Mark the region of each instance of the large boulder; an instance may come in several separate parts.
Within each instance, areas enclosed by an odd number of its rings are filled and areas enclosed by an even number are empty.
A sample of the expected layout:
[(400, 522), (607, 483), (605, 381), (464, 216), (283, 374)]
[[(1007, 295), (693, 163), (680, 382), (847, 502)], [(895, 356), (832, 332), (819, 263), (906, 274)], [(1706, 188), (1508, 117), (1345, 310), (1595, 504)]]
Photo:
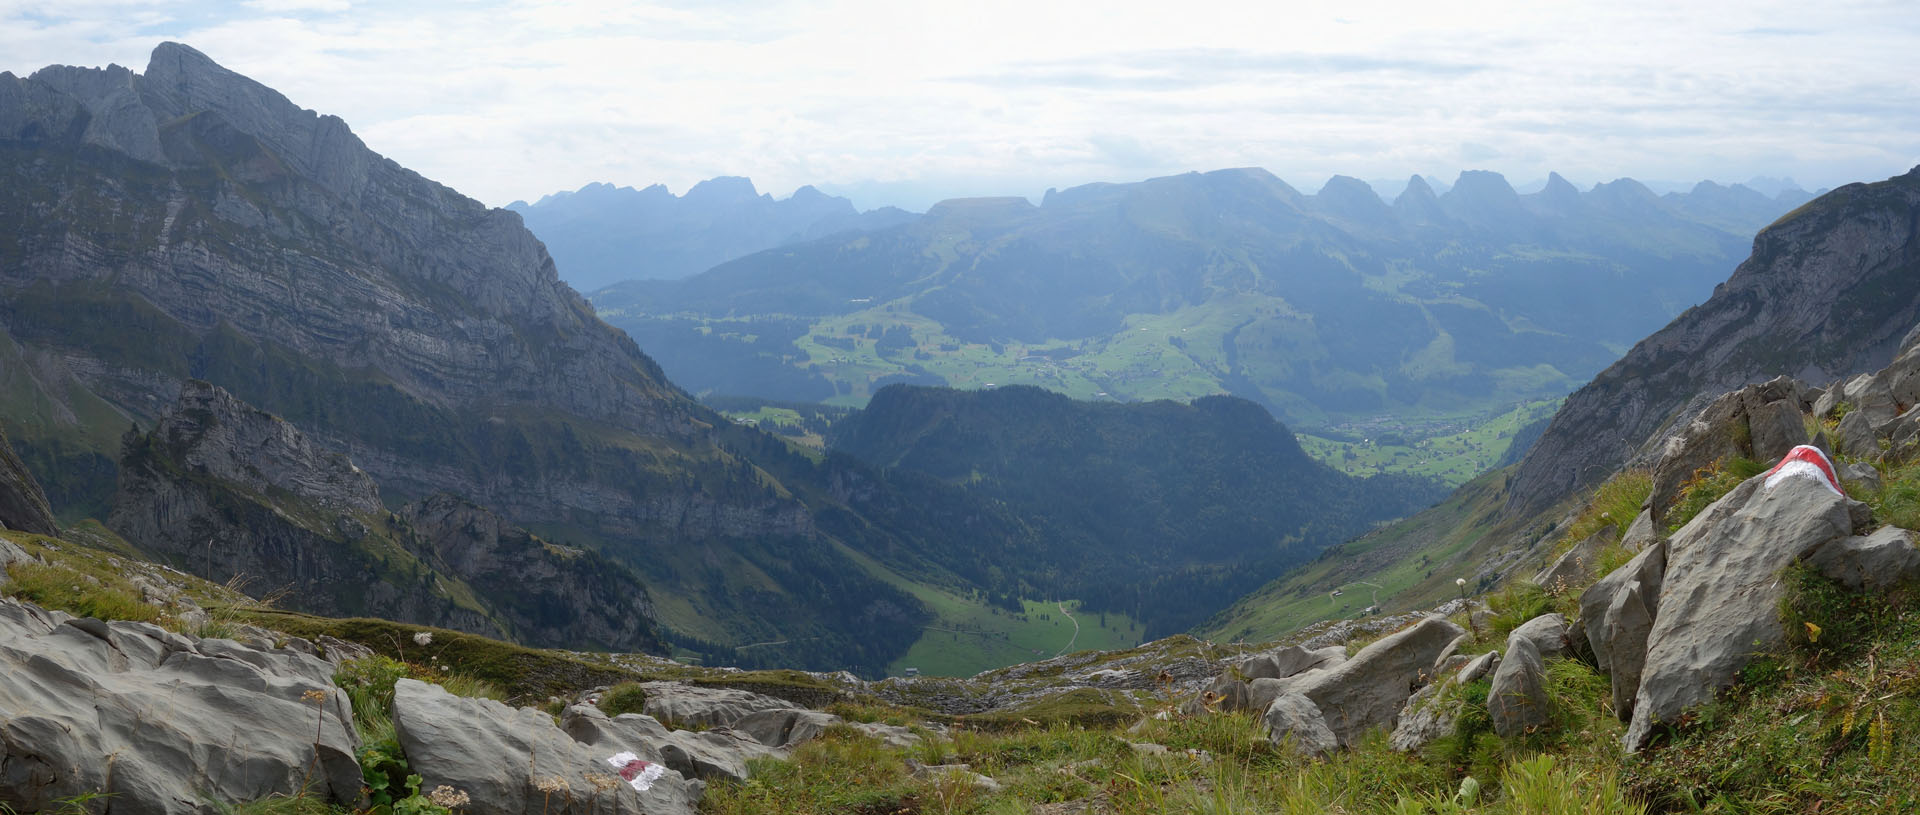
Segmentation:
[(1616, 714), (1622, 721), (1630, 721), (1646, 660), (1647, 644), (1654, 620), (1654, 609), (1642, 595), (1639, 581), (1633, 581), (1617, 594), (1607, 611), (1606, 631), (1612, 656), (1610, 676), (1612, 699)]
[(1896, 527), (1884, 527), (1867, 536), (1855, 536), (1831, 542), (1813, 551), (1807, 558), (1807, 563), (1826, 576), (1856, 591), (1885, 591), (1907, 582), (1920, 581), (1920, 552), (1912, 545), (1912, 532)]
[(108, 793), (112, 812), (130, 815), (182, 815), (218, 812), (217, 805), (249, 802), (272, 795), (297, 793), (305, 780), (309, 796), (350, 807), (360, 798), (361, 775), (354, 757), (359, 745), (348, 700), (331, 686), (331, 665), (290, 650), (258, 650), (228, 640), (187, 638), (148, 624), (77, 618), (11, 600), (0, 600), (0, 749), (0, 804), (22, 812), (53, 811), (58, 800), (88, 793)]
[(1536, 650), (1543, 659), (1548, 659), (1568, 656), (1570, 652), (1568, 637), (1569, 625), (1564, 615), (1555, 612), (1538, 616), (1524, 623), (1512, 631), (1510, 636), (1526, 638), (1535, 645)]
[(819, 711), (787, 708), (760, 711), (741, 718), (732, 725), (732, 729), (769, 747), (783, 748), (796, 746), (817, 737), (828, 728), (841, 722), (840, 717)]
[(731, 727), (742, 718), (760, 711), (794, 709), (794, 703), (783, 699), (738, 689), (697, 685), (680, 682), (662, 681), (642, 683), (646, 694), (643, 712), (657, 719), (681, 727)]
[(1507, 651), (1494, 673), (1488, 697), (1488, 714), (1494, 729), (1502, 738), (1513, 739), (1548, 725), (1552, 719), (1549, 698), (1547, 694), (1544, 664), (1532, 641), (1517, 634), (1508, 638)]
[(746, 780), (749, 776), (747, 762), (761, 757), (783, 757), (783, 753), (749, 737), (728, 729), (705, 731), (670, 730), (653, 717), (642, 714), (626, 714), (611, 718), (593, 706), (576, 705), (568, 708), (563, 715), (561, 726), (568, 736), (600, 753), (632, 752), (644, 760), (660, 763), (688, 778)]
[(1246, 657), (1234, 665), (1247, 680), (1266, 678), (1277, 679), (1289, 677), (1311, 670), (1331, 667), (1345, 661), (1346, 657), (1344, 646), (1333, 646), (1317, 649), (1309, 649), (1298, 645), (1280, 648)]
[(1345, 648), (1337, 645), (1316, 649), (1309, 649), (1302, 646), (1289, 646), (1247, 656), (1230, 664), (1230, 670), (1222, 673), (1201, 693), (1183, 705), (1182, 712), (1188, 715), (1197, 715), (1209, 708), (1221, 712), (1248, 710), (1261, 711), (1269, 704), (1278, 691), (1251, 692), (1251, 683), (1284, 679), (1310, 671), (1330, 668), (1346, 661)]
[(1736, 456), (1765, 461), (1783, 456), (1790, 447), (1805, 442), (1805, 430), (1798, 417), (1809, 406), (1808, 387), (1785, 376), (1764, 383), (1749, 385), (1715, 399), (1667, 439), (1655, 468), (1649, 504), (1655, 526), (1665, 525), (1665, 514), (1680, 496), (1686, 482), (1699, 471)]
[(1289, 692), (1276, 697), (1267, 708), (1262, 720), (1263, 730), (1270, 740), (1278, 744), (1289, 744), (1296, 750), (1306, 755), (1323, 755), (1338, 749), (1343, 744), (1327, 722), (1321, 708), (1302, 694)]
[(1499, 655), (1497, 651), (1490, 651), (1468, 661), (1458, 671), (1420, 689), (1407, 702), (1389, 739), (1390, 747), (1401, 752), (1412, 752), (1441, 737), (1454, 732), (1464, 700), (1446, 691), (1476, 680), (1486, 675), (1498, 665)]
[(1748, 480), (1679, 531), (1673, 538), (1630, 726), (1624, 741), (1630, 751), (1644, 746), (1659, 725), (1673, 723), (1688, 709), (1710, 701), (1719, 690), (1732, 684), (1754, 655), (1785, 644), (1785, 633), (1777, 612), (1784, 591), (1778, 576), (1788, 565), (1823, 546), (1851, 536), (1857, 514), (1850, 501), (1820, 477), (1803, 476), (1769, 480), (1764, 474)]
[(1612, 643), (1619, 633), (1609, 625), (1608, 612), (1618, 595), (1630, 585), (1637, 585), (1642, 597), (1656, 603), (1666, 566), (1667, 546), (1666, 542), (1656, 542), (1629, 561), (1590, 586), (1580, 597), (1580, 617), (1598, 668), (1604, 672), (1612, 672)]
[(580, 743), (556, 726), (549, 714), (530, 708), (513, 708), (496, 701), (455, 696), (438, 686), (404, 678), (397, 683), (392, 711), (396, 735), (413, 771), (423, 777), (423, 790), (445, 785), (469, 794), (470, 803), (461, 809), (464, 815), (692, 815), (705, 786), (668, 769), (641, 792), (622, 780), (610, 760), (617, 752)]
[[(1350, 746), (1370, 729), (1394, 727), (1400, 709), (1417, 688), (1428, 681), (1437, 656), (1465, 629), (1434, 615), (1371, 644), (1341, 664), (1279, 680), (1257, 680), (1286, 683), (1285, 691), (1305, 696), (1318, 709), (1340, 748)], [(1283, 731), (1273, 730), (1276, 739)]]

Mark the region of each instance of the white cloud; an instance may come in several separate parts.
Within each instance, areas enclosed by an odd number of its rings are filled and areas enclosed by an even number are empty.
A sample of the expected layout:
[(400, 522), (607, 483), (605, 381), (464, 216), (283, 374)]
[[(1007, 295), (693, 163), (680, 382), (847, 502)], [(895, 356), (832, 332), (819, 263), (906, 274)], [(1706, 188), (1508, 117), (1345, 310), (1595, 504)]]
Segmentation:
[(1354, 4), (985, 0), (941, 5), (878, 0), (629, 3), (592, 0), (442, 0), (407, 4), (309, 0), (250, 0), (244, 3), (0, 2), (0, 70), (29, 71), (45, 63), (141, 65), (157, 40), (180, 39), (310, 107), (345, 117), (376, 150), (494, 205), (595, 181), (684, 189), (711, 175), (744, 174), (779, 195), (803, 184), (886, 193), (919, 208), (944, 192), (1033, 194), (1048, 186), (1257, 164), (1308, 190), (1336, 173), (1379, 179), (1489, 167), (1522, 183), (1557, 169), (1571, 178), (1740, 179), (1764, 173), (1824, 185), (1899, 172), (1920, 159), (1920, 117), (1910, 55), (1920, 50), (1920, 28), (1900, 3), (1666, 2), (1631, 0), (1601, 4), (1503, 2)]

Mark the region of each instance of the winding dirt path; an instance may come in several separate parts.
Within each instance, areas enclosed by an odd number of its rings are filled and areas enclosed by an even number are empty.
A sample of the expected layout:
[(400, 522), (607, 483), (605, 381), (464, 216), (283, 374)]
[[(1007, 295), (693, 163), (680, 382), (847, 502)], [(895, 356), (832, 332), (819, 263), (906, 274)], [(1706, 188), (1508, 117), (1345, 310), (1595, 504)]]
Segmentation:
[(1055, 657), (1062, 655), (1073, 647), (1080, 632), (1080, 626), (1076, 619), (1066, 610), (1063, 600), (1056, 603), (1060, 613), (1072, 622), (1074, 626), (1074, 634), (1067, 644), (1054, 655)]

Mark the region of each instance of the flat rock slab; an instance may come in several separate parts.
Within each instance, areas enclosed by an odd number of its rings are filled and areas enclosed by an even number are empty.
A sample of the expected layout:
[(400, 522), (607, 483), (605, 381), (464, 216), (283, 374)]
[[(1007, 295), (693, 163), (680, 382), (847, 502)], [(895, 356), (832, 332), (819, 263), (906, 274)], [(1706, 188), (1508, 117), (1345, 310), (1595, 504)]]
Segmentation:
[(350, 806), (360, 798), (361, 773), (353, 757), (359, 746), (346, 696), (331, 689), (332, 665), (290, 650), (258, 650), (227, 640), (187, 638), (148, 624), (77, 618), (11, 600), (0, 600), (0, 749), (0, 803), (22, 812), (57, 809), (56, 800), (87, 793), (108, 793), (112, 812), (124, 815), (183, 815), (216, 812), (210, 800), (231, 804), (297, 792), (306, 778), (311, 796)]
[(661, 763), (685, 777), (706, 780), (721, 778), (744, 782), (750, 776), (748, 762), (759, 757), (785, 758), (785, 753), (729, 729), (702, 731), (670, 730), (654, 718), (643, 714), (624, 714), (611, 718), (597, 708), (580, 705), (570, 707), (563, 713), (562, 728), (570, 737), (600, 753), (632, 752), (644, 760)]
[(737, 689), (694, 685), (682, 682), (660, 681), (641, 684), (647, 696), (643, 709), (644, 713), (664, 722), (670, 722), (682, 727), (731, 727), (742, 718), (759, 711), (793, 709), (797, 705), (787, 700)]
[(645, 793), (623, 782), (607, 759), (616, 753), (571, 739), (545, 712), (529, 708), (513, 708), (495, 701), (454, 696), (441, 687), (404, 678), (397, 683), (392, 712), (396, 734), (414, 772), (422, 776), (426, 791), (444, 784), (467, 793), (472, 801), (460, 811), (465, 815), (692, 815), (705, 786), (668, 769)]

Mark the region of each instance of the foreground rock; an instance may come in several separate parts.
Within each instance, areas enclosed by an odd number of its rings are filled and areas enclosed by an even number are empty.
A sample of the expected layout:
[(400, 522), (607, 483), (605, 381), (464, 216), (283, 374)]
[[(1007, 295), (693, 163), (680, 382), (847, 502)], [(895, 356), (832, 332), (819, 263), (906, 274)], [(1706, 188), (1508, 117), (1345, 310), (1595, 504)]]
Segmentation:
[(22, 812), (57, 810), (57, 800), (87, 793), (107, 793), (114, 813), (179, 815), (214, 812), (213, 802), (232, 804), (296, 793), (307, 780), (309, 795), (340, 805), (355, 805), (362, 781), (354, 755), (359, 746), (346, 696), (331, 690), (331, 665), (290, 650), (261, 650), (218, 639), (193, 640), (147, 624), (78, 619), (7, 599), (0, 602), (0, 762), (0, 804)]
[(562, 728), (573, 739), (590, 747), (594, 752), (609, 755), (624, 751), (633, 752), (644, 760), (660, 763), (685, 777), (706, 780), (721, 778), (744, 782), (748, 777), (747, 761), (764, 757), (785, 757), (784, 753), (743, 734), (727, 729), (700, 732), (668, 729), (653, 717), (642, 714), (625, 714), (611, 718), (594, 706), (570, 706), (563, 715)]
[(1547, 694), (1544, 661), (1532, 640), (1516, 632), (1507, 641), (1507, 652), (1494, 673), (1487, 701), (1489, 717), (1496, 733), (1503, 739), (1517, 739), (1551, 723), (1551, 709)]
[(1636, 695), (1632, 722), (1623, 740), (1630, 751), (1644, 747), (1659, 725), (1675, 723), (1687, 709), (1706, 703), (1720, 690), (1733, 684), (1754, 655), (1786, 644), (1778, 612), (1784, 589), (1777, 576), (1789, 565), (1824, 545), (1852, 536), (1856, 514), (1850, 501), (1818, 478), (1794, 477), (1765, 488), (1763, 476), (1755, 476), (1675, 534), (1659, 595), (1658, 613), (1649, 633), (1645, 665)]
[(682, 728), (702, 727), (709, 728), (728, 728), (749, 715), (762, 711), (791, 709), (796, 706), (790, 701), (739, 689), (695, 685), (682, 682), (658, 681), (641, 683), (646, 695), (643, 710), (647, 715)]
[(468, 793), (472, 803), (461, 810), (468, 815), (559, 815), (567, 813), (671, 815), (692, 814), (705, 786), (668, 769), (646, 792), (637, 791), (620, 778), (607, 759), (617, 752), (578, 742), (554, 723), (548, 714), (529, 708), (515, 709), (495, 701), (454, 696), (438, 686), (404, 678), (397, 684), (392, 713), (396, 734), (414, 772), (423, 777), (423, 790), (445, 785)]
[(1443, 679), (1423, 687), (1411, 697), (1401, 712), (1389, 742), (1393, 749), (1403, 752), (1412, 752), (1441, 737), (1453, 732), (1465, 701), (1457, 696), (1449, 696), (1448, 691), (1486, 676), (1498, 666), (1500, 657), (1498, 651), (1491, 651), (1470, 660), (1454, 673), (1446, 674)]
[(1883, 592), (1920, 579), (1920, 552), (1915, 549), (1910, 531), (1894, 527), (1884, 527), (1865, 537), (1852, 537), (1831, 543), (1814, 552), (1808, 559), (1808, 563), (1828, 577), (1856, 591)]
[[(1287, 692), (1303, 696), (1319, 712), (1337, 747), (1351, 746), (1368, 730), (1394, 727), (1399, 712), (1418, 685), (1425, 683), (1439, 654), (1465, 630), (1437, 616), (1427, 618), (1406, 629), (1372, 643), (1351, 658), (1329, 669), (1314, 670), (1277, 682), (1287, 682)], [(1290, 717), (1279, 724), (1298, 723), (1310, 729), (1296, 738), (1296, 743), (1317, 739), (1310, 716)], [(1277, 742), (1288, 736), (1289, 730), (1269, 726), (1268, 737)]]

